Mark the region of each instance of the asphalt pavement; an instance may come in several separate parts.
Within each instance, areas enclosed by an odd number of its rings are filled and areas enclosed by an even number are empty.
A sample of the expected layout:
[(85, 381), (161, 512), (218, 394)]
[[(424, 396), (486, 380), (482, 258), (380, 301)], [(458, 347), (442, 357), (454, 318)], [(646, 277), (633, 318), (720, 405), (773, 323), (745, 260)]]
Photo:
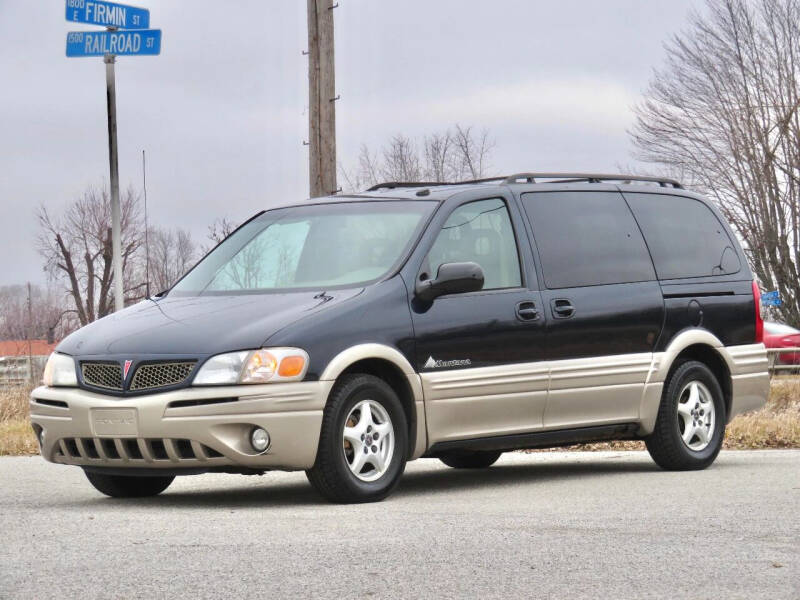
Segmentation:
[(0, 458), (0, 598), (290, 598), (673, 598), (761, 598), (798, 600), (800, 593), (800, 451), (724, 451), (710, 470), (669, 474), (658, 469), (644, 452), (506, 454), (488, 471), (455, 471), (430, 458), (409, 464), (400, 488), (385, 502), (362, 505), (331, 505), (320, 500), (301, 473), (269, 473), (262, 477), (206, 475), (179, 478), (162, 496), (140, 500), (109, 500), (92, 489), (79, 468), (48, 464), (38, 457)]

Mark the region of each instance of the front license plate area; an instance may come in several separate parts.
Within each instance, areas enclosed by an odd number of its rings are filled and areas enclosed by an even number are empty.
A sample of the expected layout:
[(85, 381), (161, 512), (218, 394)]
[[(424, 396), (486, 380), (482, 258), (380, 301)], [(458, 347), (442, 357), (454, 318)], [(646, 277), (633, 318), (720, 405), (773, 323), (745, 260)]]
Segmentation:
[(130, 409), (91, 409), (90, 414), (91, 425), (95, 436), (100, 437), (125, 436), (138, 437), (138, 422), (136, 409), (128, 408)]

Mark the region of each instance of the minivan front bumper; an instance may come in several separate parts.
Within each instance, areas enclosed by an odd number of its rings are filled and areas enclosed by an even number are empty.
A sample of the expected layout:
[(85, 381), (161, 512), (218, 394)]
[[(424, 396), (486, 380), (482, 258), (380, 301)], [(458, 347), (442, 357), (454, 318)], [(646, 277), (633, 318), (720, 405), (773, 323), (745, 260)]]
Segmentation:
[[(272, 469), (298, 470), (312, 467), (316, 457), (324, 405), (334, 381), (317, 381), (250, 385), (190, 388), (133, 397), (118, 397), (100, 394), (77, 388), (35, 388), (30, 397), (31, 421), (39, 439), (42, 456), (50, 462), (96, 468), (164, 470), (195, 472), (219, 469), (267, 470)], [(271, 444), (265, 452), (259, 454), (249, 445), (250, 434), (255, 427), (261, 427), (269, 433)]]

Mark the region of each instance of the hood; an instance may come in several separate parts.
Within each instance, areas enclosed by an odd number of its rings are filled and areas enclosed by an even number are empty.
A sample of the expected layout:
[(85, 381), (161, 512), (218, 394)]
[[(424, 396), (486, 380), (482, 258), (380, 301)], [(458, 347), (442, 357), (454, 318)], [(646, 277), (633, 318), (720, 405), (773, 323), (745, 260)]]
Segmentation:
[(325, 310), (359, 294), (363, 288), (320, 293), (307, 291), (278, 294), (259, 294), (212, 296), (174, 297), (147, 300), (89, 324), (64, 339), (55, 350), (75, 356), (126, 355), (210, 355), (230, 351), (258, 348), (273, 334), (305, 316)]

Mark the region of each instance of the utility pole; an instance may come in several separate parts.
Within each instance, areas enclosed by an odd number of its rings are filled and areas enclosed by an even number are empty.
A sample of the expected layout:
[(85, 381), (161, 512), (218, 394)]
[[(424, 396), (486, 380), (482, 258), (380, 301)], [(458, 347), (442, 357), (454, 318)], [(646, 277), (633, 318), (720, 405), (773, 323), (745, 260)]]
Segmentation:
[(143, 148), (142, 153), (142, 168), (143, 184), (144, 206), (145, 243), (146, 275), (146, 298), (150, 298), (149, 277), (149, 227), (147, 209), (147, 199), (146, 176), (146, 166), (145, 151)]
[(32, 344), (31, 340), (32, 328), (32, 307), (31, 286), (30, 282), (27, 282), (27, 311), (28, 315), (26, 333), (28, 349), (28, 371), (29, 379), (32, 383), (34, 379), (32, 357)]
[(308, 14), (309, 101), (309, 158), (310, 194), (311, 198), (335, 194), (338, 190), (336, 179), (336, 149), (335, 102), (338, 98), (335, 94), (333, 10), (336, 6), (332, 0), (307, 0)]
[[(112, 257), (114, 292), (114, 310), (119, 311), (124, 308), (123, 281), (121, 250), (121, 215), (119, 195), (119, 184), (117, 138), (116, 100), (115, 95), (115, 55), (105, 55), (104, 60), (106, 68), (107, 104), (109, 147), (110, 181), (110, 193), (112, 224)], [(109, 31), (115, 31), (115, 28), (108, 28)]]

